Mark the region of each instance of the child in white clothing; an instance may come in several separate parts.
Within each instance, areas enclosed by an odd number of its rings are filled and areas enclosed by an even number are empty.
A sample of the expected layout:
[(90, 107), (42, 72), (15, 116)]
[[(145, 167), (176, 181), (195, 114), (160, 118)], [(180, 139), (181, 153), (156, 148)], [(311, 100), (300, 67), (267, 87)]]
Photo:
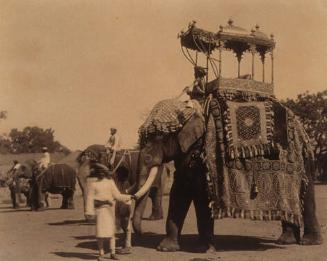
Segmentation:
[(109, 238), (109, 244), (111, 252), (110, 257), (111, 259), (118, 260), (115, 251), (115, 200), (120, 201), (127, 203), (131, 203), (131, 196), (127, 195), (121, 194), (116, 186), (114, 181), (110, 175), (107, 167), (101, 164), (96, 163), (93, 167), (98, 180), (90, 184), (88, 190), (86, 206), (86, 211), (85, 215), (90, 216), (96, 216), (96, 235), (98, 243), (99, 252), (99, 256), (98, 260), (101, 260), (104, 255), (104, 247), (103, 249), (104, 239)]

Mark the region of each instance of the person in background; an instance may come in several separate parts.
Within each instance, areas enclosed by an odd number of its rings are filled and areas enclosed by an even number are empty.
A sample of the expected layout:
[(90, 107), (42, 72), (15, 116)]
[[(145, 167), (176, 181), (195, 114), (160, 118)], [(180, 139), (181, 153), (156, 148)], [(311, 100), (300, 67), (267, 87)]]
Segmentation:
[(20, 178), (17, 173), (17, 172), (21, 166), (21, 165), (17, 160), (13, 160), (13, 165), (11, 169), (7, 172), (8, 176), (7, 185), (10, 187), (14, 187), (15, 189), (16, 196), (18, 200), (19, 204), (20, 203), (22, 202), (20, 186), (19, 182), (19, 178)]
[(48, 151), (48, 148), (47, 147), (43, 147), (42, 150), (43, 154), (41, 158), (38, 162), (39, 169), (42, 171), (46, 169), (49, 165), (51, 160), (50, 159), (50, 155)]
[(12, 168), (8, 171), (8, 174), (12, 175), (10, 176), (15, 176), (15, 172), (19, 169), (21, 165), (17, 160), (13, 160), (13, 164)]
[(110, 167), (113, 168), (114, 162), (116, 157), (116, 153), (120, 148), (120, 138), (117, 132), (117, 129), (113, 127), (110, 130), (110, 136), (105, 146), (106, 148), (107, 153), (108, 157), (108, 162)]
[(115, 242), (115, 200), (131, 204), (132, 195), (121, 194), (118, 189), (108, 168), (102, 164), (94, 163), (91, 168), (98, 180), (90, 184), (88, 191), (86, 205), (86, 210), (85, 214), (88, 219), (92, 219), (95, 215), (96, 219), (96, 236), (98, 244), (99, 256), (98, 260), (103, 260), (104, 256), (104, 240), (109, 238), (110, 258), (114, 260), (118, 260), (115, 250), (116, 247)]

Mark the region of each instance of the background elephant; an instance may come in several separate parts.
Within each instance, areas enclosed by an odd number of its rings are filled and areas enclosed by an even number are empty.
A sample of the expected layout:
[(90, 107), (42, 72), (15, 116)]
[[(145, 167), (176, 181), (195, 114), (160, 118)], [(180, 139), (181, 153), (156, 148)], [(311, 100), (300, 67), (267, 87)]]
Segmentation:
[(44, 209), (47, 204), (46, 199), (47, 193), (56, 194), (60, 194), (63, 196), (61, 208), (66, 209), (74, 209), (74, 201), (73, 199), (75, 190), (76, 180), (76, 172), (73, 168), (66, 164), (52, 164), (45, 170), (40, 173), (35, 170), (33, 173), (31, 193), (31, 206), (32, 210), (40, 210)]
[[(139, 199), (136, 204), (133, 220), (133, 224), (134, 230), (138, 233), (142, 233), (141, 224), (141, 217), (144, 210), (144, 206), (148, 191), (153, 181), (157, 176), (157, 167), (163, 163), (171, 160), (175, 161), (176, 174), (174, 180), (171, 191), (167, 221), (166, 222), (166, 238), (159, 244), (158, 249), (164, 251), (174, 251), (179, 249), (179, 238), (186, 215), (191, 202), (194, 202), (199, 233), (200, 245), (204, 247), (204, 250), (212, 250), (213, 228), (213, 220), (211, 216), (211, 210), (209, 207), (208, 190), (210, 189), (208, 182), (208, 176), (205, 175), (208, 170), (200, 156), (204, 150), (203, 145), (205, 143), (206, 131), (206, 124), (202, 113), (197, 110), (193, 110), (191, 117), (183, 122), (180, 129), (164, 126), (161, 132), (148, 133), (148, 126), (154, 129), (160, 129), (159, 127), (153, 128), (149, 121), (140, 127), (141, 139), (141, 147), (139, 163), (139, 167), (140, 172), (137, 180), (138, 188), (136, 195)], [(309, 156), (304, 156), (306, 168), (305, 174), (307, 178), (306, 192), (303, 198), (303, 208), (304, 234), (301, 242), (305, 244), (321, 244), (322, 240), (320, 232), (320, 228), (316, 217), (313, 181), (309, 167), (311, 161)], [(283, 222), (283, 230), (282, 234), (278, 240), (279, 243), (292, 243), (299, 242), (300, 228), (287, 222)], [(176, 102), (175, 100), (173, 106), (164, 101), (153, 109), (154, 115), (150, 114), (150, 118), (155, 118), (155, 113), (162, 111), (166, 115), (175, 113), (177, 107), (184, 107)], [(297, 125), (295, 133), (304, 133)], [(174, 111), (167, 112), (167, 106), (173, 107)], [(305, 148), (304, 140), (300, 140), (300, 144)], [(276, 107), (281, 108), (280, 104), (276, 102)], [(178, 117), (180, 117), (181, 111), (177, 111)]]

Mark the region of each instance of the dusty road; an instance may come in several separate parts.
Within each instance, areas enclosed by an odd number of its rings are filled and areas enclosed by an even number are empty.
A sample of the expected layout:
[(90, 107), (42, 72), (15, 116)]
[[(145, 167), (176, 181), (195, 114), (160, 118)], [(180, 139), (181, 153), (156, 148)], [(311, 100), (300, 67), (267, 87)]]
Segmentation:
[[(149, 232), (137, 241), (134, 237), (134, 246), (132, 255), (119, 256), (121, 260), (152, 260), (156, 261), (183, 260), (272, 260), (288, 260), (292, 261), (303, 260), (327, 260), (327, 226), (327, 185), (316, 185), (316, 194), (318, 209), (318, 214), (323, 231), (325, 242), (322, 246), (302, 246), (296, 245), (280, 246), (273, 243), (280, 234), (279, 222), (261, 222), (237, 219), (227, 219), (216, 221), (215, 226), (215, 239), (217, 250), (216, 254), (201, 254), (192, 252), (196, 239), (196, 229), (194, 209), (190, 211), (184, 226), (182, 241), (182, 251), (173, 253), (163, 253), (155, 250), (156, 246), (164, 236), (164, 221), (144, 221), (144, 229)], [(0, 260), (9, 261), (31, 260), (35, 261), (52, 260), (96, 260), (96, 242), (93, 236), (93, 225), (83, 223), (82, 203), (80, 194), (76, 196), (76, 210), (65, 210), (57, 209), (60, 205), (60, 197), (52, 198), (52, 207), (48, 210), (41, 212), (32, 212), (26, 209), (14, 210), (10, 207), (7, 188), (0, 188)], [(166, 211), (168, 198), (164, 197), (164, 206)]]

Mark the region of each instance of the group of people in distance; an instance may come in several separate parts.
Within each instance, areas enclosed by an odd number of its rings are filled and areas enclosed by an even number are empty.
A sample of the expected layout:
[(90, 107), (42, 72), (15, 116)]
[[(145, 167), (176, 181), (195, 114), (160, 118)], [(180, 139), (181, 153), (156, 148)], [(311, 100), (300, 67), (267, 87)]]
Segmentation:
[[(20, 188), (18, 180), (21, 178), (25, 178), (25, 176), (22, 177), (18, 175), (18, 171), (21, 166), (21, 162), (20, 164), (19, 161), (15, 159), (14, 161), (13, 159), (13, 166), (11, 167), (7, 173), (8, 177), (7, 185), (10, 186), (14, 186), (17, 194), (19, 196), (18, 201), (20, 202), (22, 201), (20, 197)], [(41, 158), (37, 161), (37, 166), (40, 172), (41, 172), (46, 169), (49, 165), (51, 161), (50, 154), (47, 147), (43, 147), (42, 150), (42, 154)]]

